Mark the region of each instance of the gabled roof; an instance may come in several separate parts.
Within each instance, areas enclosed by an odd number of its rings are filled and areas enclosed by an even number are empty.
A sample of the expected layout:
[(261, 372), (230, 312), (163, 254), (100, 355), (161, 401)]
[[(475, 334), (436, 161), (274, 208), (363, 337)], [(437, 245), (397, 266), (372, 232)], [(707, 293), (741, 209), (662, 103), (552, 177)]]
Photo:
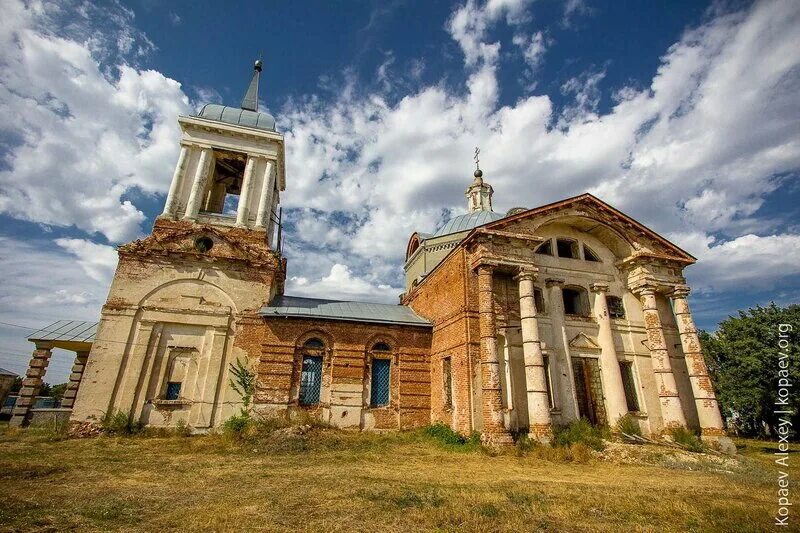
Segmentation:
[(282, 295), (276, 297), (267, 305), (261, 308), (259, 312), (263, 317), (309, 318), (402, 325), (425, 326), (431, 327), (431, 323), (417, 315), (410, 307), (399, 305), (308, 298)]

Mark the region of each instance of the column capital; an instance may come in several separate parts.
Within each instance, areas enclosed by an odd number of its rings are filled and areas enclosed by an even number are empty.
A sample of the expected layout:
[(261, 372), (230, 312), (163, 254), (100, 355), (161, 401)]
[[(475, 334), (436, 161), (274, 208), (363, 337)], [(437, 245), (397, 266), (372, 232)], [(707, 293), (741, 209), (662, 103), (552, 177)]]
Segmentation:
[(520, 267), (517, 274), (514, 277), (515, 280), (522, 281), (528, 281), (526, 280), (535, 281), (539, 271), (538, 267), (530, 266), (528, 267)]
[(591, 292), (596, 293), (605, 293), (609, 291), (609, 285), (606, 283), (594, 283), (589, 286)]
[(549, 278), (545, 280), (545, 284), (547, 287), (558, 286), (562, 286), (566, 283), (564, 279), (556, 278)]
[(38, 350), (42, 350), (49, 351), (53, 349), (53, 346), (52, 342), (48, 341), (34, 341), (35, 349)]
[(689, 295), (691, 290), (688, 285), (683, 284), (675, 286), (669, 296), (674, 299), (681, 298), (685, 299)]
[(493, 272), (499, 265), (498, 261), (482, 257), (480, 257), (471, 263), (471, 268), (474, 270), (486, 272)]
[(629, 287), (630, 291), (638, 297), (649, 296), (655, 295), (658, 292), (655, 284), (647, 282), (643, 282), (636, 284)]

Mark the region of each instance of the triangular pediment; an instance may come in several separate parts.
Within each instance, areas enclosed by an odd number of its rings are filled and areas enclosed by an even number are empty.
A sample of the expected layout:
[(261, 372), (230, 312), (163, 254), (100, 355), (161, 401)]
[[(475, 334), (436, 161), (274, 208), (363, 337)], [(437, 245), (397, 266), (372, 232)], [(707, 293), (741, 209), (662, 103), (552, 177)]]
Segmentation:
[(582, 332), (576, 335), (569, 343), (569, 348), (577, 350), (582, 350), (597, 351), (601, 350), (599, 344), (593, 339), (589, 336)]
[(561, 223), (569, 225), (593, 235), (602, 241), (609, 243), (620, 259), (631, 257), (650, 257), (674, 260), (684, 263), (695, 263), (695, 258), (688, 253), (647, 227), (590, 194), (586, 194), (516, 213), (478, 228), (482, 232), (502, 232), (506, 234), (515, 234), (535, 236), (543, 225), (554, 223)]

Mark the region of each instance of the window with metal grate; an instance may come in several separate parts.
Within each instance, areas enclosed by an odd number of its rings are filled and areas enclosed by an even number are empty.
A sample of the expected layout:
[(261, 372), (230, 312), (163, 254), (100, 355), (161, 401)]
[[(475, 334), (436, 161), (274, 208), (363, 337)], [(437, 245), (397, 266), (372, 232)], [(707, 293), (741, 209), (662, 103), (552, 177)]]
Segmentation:
[(390, 396), (390, 359), (374, 359), (372, 365), (371, 394), (371, 407), (379, 407), (388, 405)]
[(299, 400), (300, 405), (315, 405), (319, 403), (320, 399), (322, 371), (322, 357), (316, 356), (304, 356), (302, 364), (301, 378)]
[(634, 378), (633, 373), (633, 365), (629, 362), (620, 362), (619, 364), (622, 377), (625, 396), (628, 409), (631, 412), (639, 412), (639, 407)]

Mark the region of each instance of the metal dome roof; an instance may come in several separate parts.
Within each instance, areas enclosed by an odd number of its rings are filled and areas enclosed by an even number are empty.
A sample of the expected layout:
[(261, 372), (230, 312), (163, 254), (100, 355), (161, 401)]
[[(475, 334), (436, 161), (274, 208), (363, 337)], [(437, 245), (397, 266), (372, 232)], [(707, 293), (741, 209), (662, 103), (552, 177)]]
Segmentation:
[(455, 217), (447, 221), (443, 227), (436, 231), (433, 237), (437, 237), (450, 234), (464, 231), (504, 218), (504, 215), (490, 211), (475, 211), (477, 212), (463, 214)]
[(216, 104), (205, 104), (197, 116), (198, 117), (217, 121), (270, 131), (275, 131), (275, 120), (273, 116), (267, 113), (253, 111)]

